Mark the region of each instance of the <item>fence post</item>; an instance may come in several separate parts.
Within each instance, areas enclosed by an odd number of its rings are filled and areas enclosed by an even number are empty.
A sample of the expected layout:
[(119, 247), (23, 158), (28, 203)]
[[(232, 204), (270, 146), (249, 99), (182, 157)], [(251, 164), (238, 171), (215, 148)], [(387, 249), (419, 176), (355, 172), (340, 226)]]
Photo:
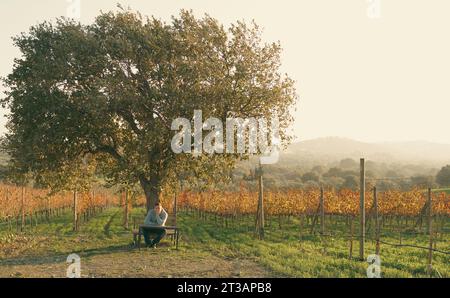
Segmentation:
[(379, 221), (378, 206), (377, 189), (375, 186), (373, 189), (374, 200), (374, 204), (375, 222), (375, 226), (376, 244), (376, 250), (375, 254), (378, 255), (379, 255), (380, 251), (380, 238)]
[(304, 216), (302, 213), (300, 216), (300, 223), (299, 221), (300, 227), (299, 226), (300, 230), (299, 237), (301, 241), (303, 238), (303, 232), (304, 220)]
[(429, 245), (428, 264), (428, 272), (431, 277), (432, 274), (432, 265), (433, 249), (433, 245), (432, 226), (432, 195), (431, 188), (428, 188), (428, 227), (429, 241)]
[(321, 225), (321, 234), (324, 235), (325, 229), (325, 220), (324, 203), (324, 191), (322, 186), (320, 189), (320, 207)]
[(124, 211), (124, 228), (127, 229), (128, 229), (129, 225), (129, 207), (128, 209), (129, 201), (129, 191), (128, 186), (125, 190), (125, 194)]
[[(260, 213), (260, 209), (259, 192), (259, 188), (258, 190), (258, 196), (257, 207), (255, 219), (255, 236), (258, 236), (259, 232), (259, 227)], [(258, 171), (255, 167), (255, 173), (256, 179), (259, 179), (258, 175)]]
[(360, 256), (359, 256), (361, 261), (364, 261), (364, 255), (365, 233), (365, 162), (364, 158), (361, 158), (360, 161), (360, 236), (359, 234), (360, 240)]
[(77, 224), (78, 220), (77, 215), (77, 190), (74, 190), (73, 193), (73, 231), (77, 231)]
[(264, 239), (264, 207), (263, 200), (264, 202), (263, 195), (263, 172), (262, 167), (263, 166), (259, 165), (259, 169), (256, 170), (258, 181), (258, 189), (259, 187), (258, 196), (258, 204), (256, 220), (256, 228), (259, 239)]
[(259, 179), (259, 191), (260, 211), (260, 223), (259, 221), (260, 226), (259, 230), (260, 234), (260, 239), (264, 239), (264, 224), (265, 226), (264, 217), (264, 206), (263, 187), (263, 172), (262, 167), (260, 164), (259, 174), (260, 172)]
[(25, 190), (23, 185), (22, 184), (21, 191), (21, 229), (20, 227), (21, 233), (24, 229), (25, 224), (25, 203), (24, 192)]
[(350, 215), (349, 218), (350, 233), (349, 244), (349, 258), (351, 261), (353, 254), (353, 236), (354, 232), (353, 227), (353, 216)]

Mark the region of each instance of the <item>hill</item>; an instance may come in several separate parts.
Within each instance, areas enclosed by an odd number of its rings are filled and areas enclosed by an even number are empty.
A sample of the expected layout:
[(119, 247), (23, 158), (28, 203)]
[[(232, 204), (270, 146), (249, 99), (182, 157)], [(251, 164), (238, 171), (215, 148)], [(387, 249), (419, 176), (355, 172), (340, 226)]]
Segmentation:
[(450, 163), (450, 144), (442, 144), (422, 141), (410, 142), (398, 142), (370, 143), (362, 142), (346, 138), (332, 137), (327, 137), (297, 142), (292, 144), (284, 151), (283, 155), (290, 159), (293, 155), (298, 157), (307, 156), (329, 161), (347, 158), (357, 159), (364, 157), (369, 160), (380, 162), (397, 162), (413, 164), (420, 164), (427, 163), (432, 167), (438, 167)]

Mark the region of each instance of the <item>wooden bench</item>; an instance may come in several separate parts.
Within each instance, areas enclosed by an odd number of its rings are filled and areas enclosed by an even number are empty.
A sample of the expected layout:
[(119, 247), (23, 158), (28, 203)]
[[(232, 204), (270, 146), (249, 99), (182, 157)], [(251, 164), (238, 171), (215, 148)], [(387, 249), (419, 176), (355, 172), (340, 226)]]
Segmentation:
[[(176, 225), (160, 226), (151, 226), (142, 224), (138, 225), (136, 225), (136, 218), (133, 218), (133, 242), (136, 248), (136, 245), (140, 251), (143, 233), (142, 230), (147, 227), (149, 228), (156, 229), (162, 229), (166, 230), (166, 236), (170, 236), (172, 243), (176, 246), (176, 250), (178, 250), (179, 237), (180, 233), (179, 234), (179, 229)], [(143, 223), (143, 218), (142, 221)]]

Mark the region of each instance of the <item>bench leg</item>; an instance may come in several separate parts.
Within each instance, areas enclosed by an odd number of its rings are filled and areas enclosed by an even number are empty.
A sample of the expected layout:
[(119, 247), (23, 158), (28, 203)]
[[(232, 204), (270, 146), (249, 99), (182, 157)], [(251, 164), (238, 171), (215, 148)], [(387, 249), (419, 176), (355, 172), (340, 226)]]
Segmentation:
[(175, 242), (176, 240), (176, 250), (178, 250), (179, 235), (179, 231), (177, 230), (175, 234), (176, 234), (175, 238), (176, 238)]

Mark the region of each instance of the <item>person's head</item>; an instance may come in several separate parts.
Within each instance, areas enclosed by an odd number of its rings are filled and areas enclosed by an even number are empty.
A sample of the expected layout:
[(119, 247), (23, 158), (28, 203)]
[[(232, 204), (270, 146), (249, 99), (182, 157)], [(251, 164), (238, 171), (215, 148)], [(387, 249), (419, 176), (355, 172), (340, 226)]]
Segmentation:
[(158, 202), (157, 202), (154, 207), (154, 210), (157, 212), (161, 212), (162, 208), (162, 205)]

